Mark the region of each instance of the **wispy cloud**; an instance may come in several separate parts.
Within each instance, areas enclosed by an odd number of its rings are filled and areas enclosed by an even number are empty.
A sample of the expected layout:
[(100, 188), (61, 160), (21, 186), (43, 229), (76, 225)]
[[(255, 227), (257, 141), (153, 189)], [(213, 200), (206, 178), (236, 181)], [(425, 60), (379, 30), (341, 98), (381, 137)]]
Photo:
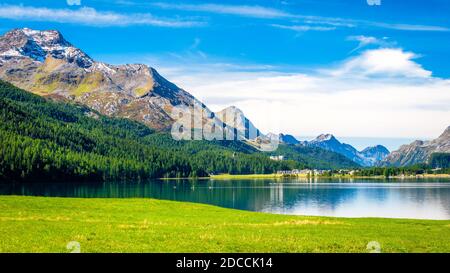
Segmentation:
[(352, 53), (367, 46), (372, 45), (382, 46), (385, 47), (390, 46), (395, 44), (394, 42), (390, 42), (387, 37), (379, 38), (374, 37), (370, 36), (360, 35), (356, 35), (358, 36), (351, 36), (347, 37), (348, 42), (349, 41), (355, 41), (359, 42), (358, 46), (349, 52)]
[(81, 0), (66, 0), (66, 3), (71, 6), (75, 5), (79, 5), (77, 6), (81, 5)]
[(148, 13), (124, 14), (106, 11), (98, 11), (93, 8), (85, 7), (74, 9), (56, 9), (37, 7), (14, 5), (0, 5), (0, 18), (16, 20), (35, 21), (42, 21), (64, 23), (69, 23), (94, 26), (116, 26), (139, 25), (145, 25), (163, 27), (172, 27), (176, 28), (201, 26), (205, 24), (204, 22), (179, 19), (158, 18)]
[(201, 42), (201, 39), (199, 38), (195, 38), (193, 42), (190, 47), (190, 50), (194, 50), (198, 48)]
[[(316, 30), (320, 31), (329, 30), (340, 28), (353, 28), (357, 27), (390, 29), (406, 31), (430, 31), (434, 32), (439, 31), (450, 31), (448, 27), (425, 25), (407, 24), (380, 22), (354, 19), (334, 17), (328, 17), (309, 15), (298, 14), (278, 9), (260, 6), (238, 5), (210, 4), (186, 4), (162, 2), (149, 4), (157, 8), (187, 11), (206, 12), (211, 13), (255, 18), (278, 19), (283, 19), (295, 24), (291, 26), (287, 25), (271, 25), (295, 31)], [(298, 21), (302, 23), (299, 27)]]
[(236, 5), (209, 4), (178, 4), (158, 2), (153, 4), (154, 6), (165, 9), (192, 11), (207, 12), (220, 14), (235, 15), (248, 17), (261, 18), (280, 18), (295, 17), (295, 15), (276, 9), (266, 7), (258, 6)]
[(410, 31), (421, 31), (442, 32), (446, 32), (450, 31), (450, 28), (439, 26), (420, 25), (406, 24), (391, 24), (387, 23), (369, 22), (371, 25), (382, 28), (399, 30)]
[(301, 73), (283, 72), (281, 67), (269, 67), (262, 69), (249, 70), (238, 65), (196, 65), (193, 71), (191, 63), (167, 65), (163, 71), (166, 77), (194, 95), (216, 111), (231, 105), (235, 105), (243, 110), (256, 126), (265, 132), (283, 132), (298, 135), (316, 135), (329, 131), (342, 136), (355, 136), (432, 138), (441, 133), (448, 124), (449, 108), (441, 105), (450, 105), (450, 80), (433, 77), (431, 72), (421, 66), (418, 62), (418, 54), (398, 48), (381, 48), (367, 50), (334, 66), (327, 65), (321, 70), (310, 71)]
[(334, 30), (337, 28), (335, 27), (321, 26), (301, 25), (287, 25), (271, 24), (272, 27), (291, 30), (299, 32), (310, 31), (329, 31)]

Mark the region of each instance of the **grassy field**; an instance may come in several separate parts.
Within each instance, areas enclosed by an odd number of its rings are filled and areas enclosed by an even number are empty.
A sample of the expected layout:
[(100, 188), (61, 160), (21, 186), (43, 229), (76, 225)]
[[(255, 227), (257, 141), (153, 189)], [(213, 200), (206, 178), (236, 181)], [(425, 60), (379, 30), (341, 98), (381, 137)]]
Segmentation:
[(450, 221), (403, 220), (399, 219), (376, 219), (372, 218), (358, 219), (275, 215), (234, 210), (198, 204), (148, 199), (90, 199), (0, 196), (0, 252), (69, 252), (66, 248), (69, 241), (76, 241), (80, 243), (82, 252), (367, 252), (366, 246), (371, 240), (381, 243), (381, 252), (450, 252)]

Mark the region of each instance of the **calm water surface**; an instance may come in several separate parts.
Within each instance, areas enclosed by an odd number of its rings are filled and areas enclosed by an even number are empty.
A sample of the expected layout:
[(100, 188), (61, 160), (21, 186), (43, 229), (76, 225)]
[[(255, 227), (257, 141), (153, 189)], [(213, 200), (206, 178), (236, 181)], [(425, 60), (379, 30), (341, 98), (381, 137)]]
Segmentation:
[(327, 180), (308, 181), (291, 179), (280, 182), (272, 180), (249, 180), (215, 181), (211, 180), (187, 181), (154, 181), (130, 183), (41, 183), (19, 184), (0, 184), (0, 195), (24, 195), (70, 197), (97, 198), (102, 197), (129, 198), (133, 197), (144, 198), (152, 198), (193, 202), (211, 204), (229, 208), (284, 214), (329, 216), (344, 217), (379, 217), (402, 218), (431, 219), (450, 219), (450, 180), (412, 180), (402, 181), (356, 180), (349, 181)]

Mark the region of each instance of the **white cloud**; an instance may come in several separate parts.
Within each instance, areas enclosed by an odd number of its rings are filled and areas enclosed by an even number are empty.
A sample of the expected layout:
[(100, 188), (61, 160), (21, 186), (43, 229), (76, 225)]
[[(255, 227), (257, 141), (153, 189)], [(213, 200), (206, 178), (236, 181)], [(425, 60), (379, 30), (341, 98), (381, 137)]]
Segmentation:
[(383, 28), (399, 30), (412, 31), (421, 31), (442, 32), (446, 32), (450, 31), (450, 29), (446, 27), (438, 26), (419, 25), (403, 24), (390, 24), (386, 23), (370, 22), (371, 25)]
[(235, 15), (248, 17), (261, 18), (279, 18), (294, 17), (294, 15), (276, 9), (258, 6), (236, 5), (209, 4), (178, 4), (158, 2), (153, 4), (155, 6), (160, 8), (180, 10), (195, 11), (215, 13), (222, 14)]
[(287, 20), (293, 23), (298, 21), (302, 21), (303, 25), (297, 26), (294, 25), (290, 26), (286, 25), (282, 28), (298, 31), (305, 31), (307, 27), (310, 30), (314, 30), (314, 25), (318, 25), (315, 30), (325, 30), (326, 26), (338, 28), (352, 28), (356, 27), (392, 29), (406, 31), (430, 31), (435, 32), (450, 31), (448, 27), (437, 26), (393, 23), (380, 22), (333, 17), (328, 17), (309, 15), (298, 14), (289, 12), (279, 9), (272, 8), (254, 5), (230, 5), (203, 3), (204, 4), (186, 4), (163, 2), (156, 2), (148, 5), (165, 9), (202, 12), (255, 18), (278, 19), (282, 19)]
[[(357, 27), (364, 28), (377, 28), (392, 29), (406, 31), (417, 31), (440, 32), (446, 32), (450, 31), (450, 29), (445, 27), (437, 26), (412, 25), (410, 24), (392, 24), (373, 22), (369, 21), (355, 20), (339, 18), (329, 18), (310, 16), (300, 16), (299, 14), (298, 18), (308, 18), (303, 21), (307, 25), (303, 25), (314, 28), (316, 24), (316, 28), (323, 28), (327, 30), (332, 30), (340, 28), (353, 28)], [(296, 25), (284, 25), (272, 24), (271, 26), (298, 31), (298, 29), (296, 29)]]
[(169, 79), (190, 92), (211, 108), (216, 111), (231, 105), (236, 105), (260, 128), (266, 132), (280, 132), (311, 136), (326, 132), (330, 132), (338, 136), (367, 137), (387, 137), (428, 139), (438, 136), (450, 123), (450, 108), (445, 106), (450, 104), (450, 81), (432, 77), (430, 73), (415, 62), (416, 54), (398, 49), (365, 50), (361, 55), (350, 59), (331, 70), (324, 70), (313, 73), (286, 73), (267, 70), (246, 71), (236, 66), (236, 69), (214, 65), (204, 65), (202, 70), (191, 71), (192, 65), (178, 66), (174, 69), (161, 69), (163, 74)]
[(80, 24), (84, 25), (99, 26), (115, 26), (138, 25), (147, 25), (163, 27), (191, 27), (204, 25), (204, 22), (175, 19), (158, 18), (148, 13), (130, 14), (124, 14), (112, 12), (98, 11), (92, 8), (84, 7), (77, 9), (56, 9), (14, 5), (0, 5), (0, 18), (16, 20), (39, 21)]
[(395, 48), (380, 48), (382, 49), (368, 50), (362, 53), (362, 54), (347, 61), (340, 67), (338, 69), (332, 70), (330, 74), (334, 76), (348, 76), (352, 77), (359, 76), (377, 76), (386, 78), (391, 77), (425, 78), (430, 77), (432, 73), (426, 70), (419, 64), (413, 60), (419, 56), (411, 52), (406, 52), (401, 49)]
[(355, 41), (359, 42), (358, 46), (351, 51), (350, 53), (354, 52), (367, 46), (371, 45), (384, 46), (388, 46), (394, 43), (388, 42), (388, 38), (386, 37), (381, 38), (381, 39), (374, 37), (370, 36), (359, 35), (355, 36), (351, 36), (347, 37), (347, 40), (351, 41)]
[(71, 6), (74, 5), (81, 5), (81, 0), (66, 0), (67, 4)]
[(329, 31), (334, 30), (337, 28), (335, 27), (315, 26), (305, 25), (294, 25), (286, 26), (288, 25), (271, 24), (272, 27), (291, 30), (299, 32), (310, 31)]

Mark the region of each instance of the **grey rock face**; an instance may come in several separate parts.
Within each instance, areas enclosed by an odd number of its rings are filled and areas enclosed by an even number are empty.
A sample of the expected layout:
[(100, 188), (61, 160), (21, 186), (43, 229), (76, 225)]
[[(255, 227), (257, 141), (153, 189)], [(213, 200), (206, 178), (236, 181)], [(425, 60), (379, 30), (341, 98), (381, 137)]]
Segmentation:
[(0, 38), (0, 78), (10, 82), (24, 89), (43, 96), (49, 96), (53, 98), (63, 98), (77, 101), (95, 109), (104, 114), (112, 116), (128, 117), (145, 123), (151, 127), (160, 130), (168, 130), (173, 122), (171, 111), (174, 106), (181, 105), (191, 106), (195, 103), (199, 103), (192, 95), (165, 79), (154, 69), (142, 64), (112, 65), (95, 61), (85, 53), (68, 42), (58, 31), (53, 30), (39, 31), (25, 28), (12, 30)]
[(371, 165), (375, 165), (379, 162), (383, 160), (386, 156), (388, 156), (390, 152), (389, 151), (387, 148), (381, 145), (378, 145), (374, 146), (368, 147), (363, 150), (360, 152), (365, 158), (370, 160), (372, 162)]
[(280, 134), (280, 142), (283, 143), (294, 145), (298, 144), (301, 142), (297, 140), (294, 136), (287, 134)]
[(406, 166), (415, 164), (420, 163), (426, 163), (432, 153), (441, 152), (446, 153), (450, 153), (450, 125), (439, 137), (433, 140), (429, 141), (425, 141), (417, 140), (407, 145), (402, 145), (398, 150), (391, 153), (380, 163), (380, 165), (387, 166)]
[(360, 152), (352, 146), (346, 143), (342, 143), (336, 139), (333, 135), (329, 134), (322, 134), (315, 139), (304, 144), (307, 145), (321, 148), (341, 154), (362, 166), (372, 166), (376, 165), (378, 161), (385, 157), (389, 152), (384, 146), (380, 145), (373, 147), (369, 147)]

